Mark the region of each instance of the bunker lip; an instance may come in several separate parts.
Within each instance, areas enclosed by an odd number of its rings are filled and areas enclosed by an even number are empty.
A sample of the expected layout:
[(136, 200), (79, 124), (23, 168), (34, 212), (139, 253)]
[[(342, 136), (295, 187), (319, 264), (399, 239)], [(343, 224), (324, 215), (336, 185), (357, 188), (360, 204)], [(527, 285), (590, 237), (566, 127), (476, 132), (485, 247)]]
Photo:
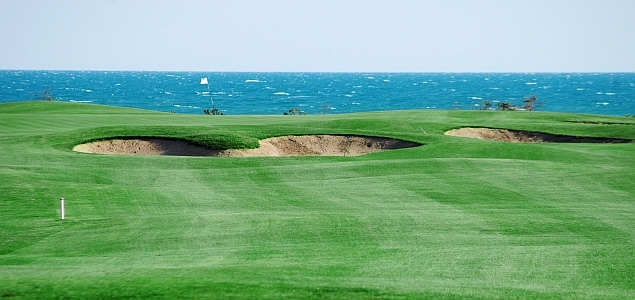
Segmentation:
[(615, 138), (589, 137), (581, 137), (562, 135), (557, 135), (545, 133), (529, 131), (486, 128), (473, 128), (467, 127), (458, 129), (451, 130), (444, 133), (446, 135), (471, 138), (492, 140), (508, 142), (541, 143), (630, 143), (634, 140)]
[(138, 138), (124, 139), (120, 138), (89, 143), (75, 146), (73, 150), (78, 152), (98, 154), (129, 155), (159, 155), (182, 156), (227, 156), (240, 157), (263, 156), (356, 156), (376, 152), (421, 146), (421, 144), (402, 140), (389, 138), (346, 135), (302, 135), (300, 136), (288, 136), (269, 138), (260, 141), (260, 147), (255, 149), (210, 149), (192, 144), (185, 141), (159, 138)]

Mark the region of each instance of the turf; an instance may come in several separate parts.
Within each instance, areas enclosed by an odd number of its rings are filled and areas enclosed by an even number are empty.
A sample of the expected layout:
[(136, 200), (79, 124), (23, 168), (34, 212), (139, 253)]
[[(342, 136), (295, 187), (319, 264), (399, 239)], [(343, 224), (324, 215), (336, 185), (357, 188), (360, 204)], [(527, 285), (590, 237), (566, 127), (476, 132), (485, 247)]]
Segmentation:
[[(635, 144), (517, 144), (444, 136), (446, 130), (468, 126), (530, 130), (558, 134), (635, 139), (635, 118), (532, 112), (438, 111), (402, 111), (316, 116), (214, 116), (169, 114), (132, 109), (59, 102), (27, 102), (0, 105), (0, 294), (3, 299), (277, 299), (512, 299), (516, 298), (631, 299), (635, 297)], [(258, 139), (285, 134), (350, 134), (399, 138), (424, 144), (420, 147), (352, 157), (264, 157), (254, 158), (91, 155), (71, 151), (74, 144), (116, 136), (166, 136), (214, 146), (252, 147)], [(59, 220), (59, 200), (66, 198), (67, 220)]]

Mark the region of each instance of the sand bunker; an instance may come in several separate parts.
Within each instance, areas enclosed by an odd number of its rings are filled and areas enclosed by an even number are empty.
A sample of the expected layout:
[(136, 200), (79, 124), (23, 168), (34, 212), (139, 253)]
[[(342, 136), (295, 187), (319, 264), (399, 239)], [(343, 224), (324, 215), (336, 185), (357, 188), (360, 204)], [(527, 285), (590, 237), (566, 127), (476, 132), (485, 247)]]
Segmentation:
[(493, 140), (509, 142), (519, 142), (538, 143), (542, 142), (549, 143), (626, 143), (633, 142), (633, 140), (624, 139), (608, 138), (578, 137), (573, 136), (555, 135), (545, 133), (526, 131), (500, 129), (482, 128), (461, 128), (445, 132), (446, 135), (472, 138)]
[(109, 154), (142, 155), (202, 156), (306, 156), (310, 155), (337, 156), (355, 156), (375, 152), (421, 146), (417, 143), (385, 138), (353, 136), (321, 135), (308, 135), (306, 136), (290, 136), (271, 138), (260, 141), (260, 147), (255, 149), (241, 150), (233, 149), (215, 150), (190, 144), (184, 141), (154, 138), (124, 139), (114, 139), (79, 145), (73, 148), (74, 151), (86, 153)]
[(73, 148), (74, 151), (86, 153), (105, 154), (143, 155), (162, 155), (185, 156), (210, 156), (219, 154), (220, 150), (213, 150), (203, 147), (194, 145), (184, 141), (155, 138), (141, 138), (139, 139), (117, 139), (101, 141), (78, 145)]

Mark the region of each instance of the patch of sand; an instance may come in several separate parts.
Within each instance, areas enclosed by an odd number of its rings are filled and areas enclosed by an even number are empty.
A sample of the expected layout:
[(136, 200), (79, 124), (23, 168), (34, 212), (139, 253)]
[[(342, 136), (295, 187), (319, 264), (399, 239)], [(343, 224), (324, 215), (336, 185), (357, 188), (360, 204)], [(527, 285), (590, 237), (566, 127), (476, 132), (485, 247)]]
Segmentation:
[(607, 138), (581, 137), (559, 135), (554, 135), (545, 133), (526, 131), (500, 129), (482, 128), (461, 128), (445, 132), (446, 135), (471, 138), (494, 140), (508, 142), (521, 142), (538, 143), (542, 142), (549, 143), (623, 143), (634, 142), (627, 139)]
[(78, 145), (73, 148), (74, 151), (86, 153), (103, 154), (143, 155), (162, 155), (185, 156), (211, 156), (219, 154), (220, 150), (214, 150), (188, 143), (184, 141), (155, 138), (141, 138), (137, 139), (117, 139), (101, 141)]
[(272, 138), (261, 140), (259, 148), (243, 150), (234, 149), (216, 150), (198, 146), (183, 141), (154, 138), (130, 139), (115, 139), (96, 142), (76, 146), (72, 149), (78, 152), (104, 154), (145, 155), (201, 156), (305, 156), (309, 155), (338, 156), (354, 156), (388, 150), (421, 146), (417, 143), (387, 138), (352, 136), (324, 135), (308, 135), (304, 136), (289, 136)]

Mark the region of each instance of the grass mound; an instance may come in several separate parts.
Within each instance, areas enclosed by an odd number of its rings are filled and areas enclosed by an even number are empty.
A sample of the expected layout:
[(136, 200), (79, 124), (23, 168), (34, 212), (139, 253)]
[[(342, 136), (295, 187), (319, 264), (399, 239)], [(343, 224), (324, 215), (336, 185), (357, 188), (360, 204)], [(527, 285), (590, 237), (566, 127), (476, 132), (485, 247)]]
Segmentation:
[[(156, 145), (158, 149), (164, 148), (168, 144), (172, 145), (181, 144), (187, 148), (186, 144), (196, 147), (214, 150), (233, 149), (245, 149), (256, 148), (259, 144), (256, 138), (238, 134), (219, 132), (210, 127), (196, 126), (108, 126), (76, 131), (71, 133), (67, 140), (76, 144), (86, 144), (117, 140), (145, 140), (150, 139), (157, 142), (161, 140), (164, 145)], [(113, 154), (117, 149), (111, 149)]]

